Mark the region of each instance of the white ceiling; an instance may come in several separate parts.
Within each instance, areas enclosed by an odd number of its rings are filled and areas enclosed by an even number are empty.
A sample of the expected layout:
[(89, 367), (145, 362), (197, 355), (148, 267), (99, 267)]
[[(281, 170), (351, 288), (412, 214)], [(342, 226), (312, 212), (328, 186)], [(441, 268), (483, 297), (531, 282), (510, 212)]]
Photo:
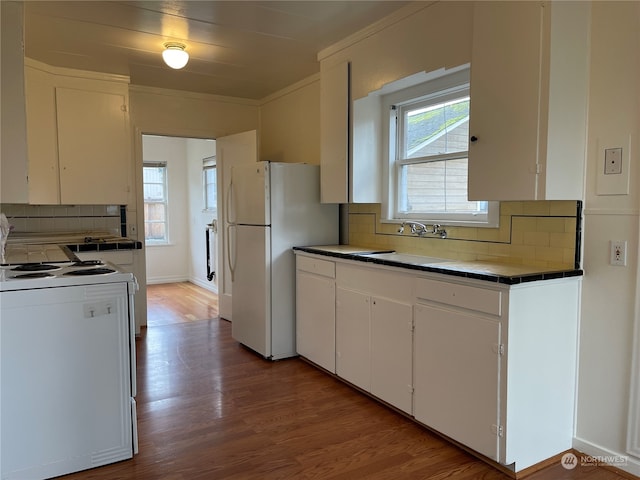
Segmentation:
[[(261, 99), (281, 89), (318, 72), (317, 52), (329, 46), (406, 5), (406, 1), (359, 0), (231, 1), (178, 1), (147, 0), (142, 1), (25, 1), (25, 51), (27, 56), (51, 65), (130, 76), (132, 84), (255, 99)], [(170, 40), (186, 43), (190, 58), (188, 65), (181, 71), (171, 70), (161, 60), (162, 45)]]

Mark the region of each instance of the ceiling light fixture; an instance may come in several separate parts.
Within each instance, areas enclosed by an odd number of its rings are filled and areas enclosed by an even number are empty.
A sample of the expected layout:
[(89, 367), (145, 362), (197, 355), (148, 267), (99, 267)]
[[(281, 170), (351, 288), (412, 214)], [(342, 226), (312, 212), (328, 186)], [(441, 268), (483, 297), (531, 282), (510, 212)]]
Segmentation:
[(183, 44), (174, 42), (164, 43), (165, 50), (162, 53), (163, 59), (168, 66), (174, 69), (180, 69), (184, 67), (187, 63), (189, 59), (189, 54), (185, 50), (186, 46)]

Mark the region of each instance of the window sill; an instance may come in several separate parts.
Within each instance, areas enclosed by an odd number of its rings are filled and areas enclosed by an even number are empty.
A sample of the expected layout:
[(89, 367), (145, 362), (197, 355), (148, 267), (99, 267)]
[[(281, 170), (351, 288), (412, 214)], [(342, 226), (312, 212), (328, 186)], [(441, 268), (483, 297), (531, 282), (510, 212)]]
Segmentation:
[(168, 247), (175, 246), (175, 244), (168, 242), (164, 243), (146, 242), (145, 243), (145, 247)]

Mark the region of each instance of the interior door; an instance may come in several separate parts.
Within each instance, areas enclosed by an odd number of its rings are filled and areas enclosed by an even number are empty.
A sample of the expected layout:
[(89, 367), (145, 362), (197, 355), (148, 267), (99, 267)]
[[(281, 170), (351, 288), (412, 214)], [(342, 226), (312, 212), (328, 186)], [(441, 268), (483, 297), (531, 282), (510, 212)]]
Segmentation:
[(235, 253), (232, 249), (232, 243), (229, 238), (233, 231), (229, 221), (234, 212), (228, 211), (231, 207), (228, 202), (230, 193), (231, 171), (232, 166), (257, 162), (258, 155), (257, 150), (257, 131), (253, 130), (216, 139), (216, 153), (217, 167), (219, 227), (218, 257), (219, 261), (218, 278), (219, 313), (220, 317), (232, 321), (232, 276), (230, 268), (230, 260), (233, 260)]

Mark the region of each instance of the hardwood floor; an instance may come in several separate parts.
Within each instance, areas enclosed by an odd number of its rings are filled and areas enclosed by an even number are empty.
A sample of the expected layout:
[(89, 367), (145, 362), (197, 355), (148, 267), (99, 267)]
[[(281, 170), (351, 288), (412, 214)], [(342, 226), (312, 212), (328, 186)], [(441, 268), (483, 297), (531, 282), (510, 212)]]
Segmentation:
[(216, 294), (189, 282), (147, 285), (147, 323), (149, 327), (187, 322), (197, 320), (210, 319), (218, 316), (218, 298)]
[[(216, 479), (349, 479), (503, 480), (509, 477), (389, 409), (299, 359), (268, 362), (232, 341), (230, 322), (216, 319), (189, 319), (182, 322), (171, 321), (144, 329), (138, 342), (138, 419), (140, 452), (134, 459), (64, 477), (68, 479), (155, 479), (178, 480)], [(533, 480), (560, 480), (564, 479), (613, 480), (623, 478), (601, 467), (579, 467), (566, 471), (559, 463), (528, 477)], [(206, 310), (194, 310), (186, 307), (185, 289), (197, 298), (197, 289), (180, 284), (164, 287), (159, 295), (167, 308), (197, 317)], [(207, 291), (196, 302), (206, 303)]]

